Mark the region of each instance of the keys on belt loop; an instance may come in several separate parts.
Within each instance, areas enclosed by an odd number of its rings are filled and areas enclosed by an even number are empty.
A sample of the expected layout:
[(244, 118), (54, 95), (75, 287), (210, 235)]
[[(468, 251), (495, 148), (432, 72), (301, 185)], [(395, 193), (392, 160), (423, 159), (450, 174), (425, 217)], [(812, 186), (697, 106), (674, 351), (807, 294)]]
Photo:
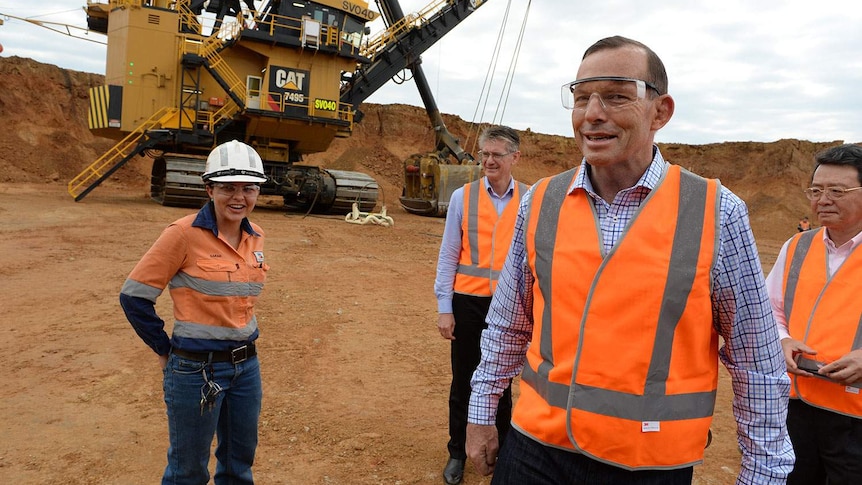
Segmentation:
[(210, 369), (210, 378), (207, 377), (206, 366), (201, 370), (205, 381), (201, 388), (200, 412), (202, 416), (207, 407), (211, 413), (215, 403), (217, 395), (224, 389), (214, 380), (214, 372), (211, 365), (209, 365)]

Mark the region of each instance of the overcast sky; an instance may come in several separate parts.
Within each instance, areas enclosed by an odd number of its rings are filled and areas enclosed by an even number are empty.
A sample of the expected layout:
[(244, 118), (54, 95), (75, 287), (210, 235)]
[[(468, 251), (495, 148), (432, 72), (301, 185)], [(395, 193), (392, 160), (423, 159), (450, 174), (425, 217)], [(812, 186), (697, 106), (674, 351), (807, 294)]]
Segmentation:
[[(605, 0), (601, 2), (581, 2), (574, 0), (537, 0), (530, 6), (522, 46), (504, 112), (496, 111), (529, 0), (490, 0), (423, 55), (423, 67), (442, 113), (459, 115), (463, 120), (498, 122), (541, 133), (571, 136), (570, 112), (560, 107), (559, 85), (574, 79), (583, 50), (599, 38), (619, 34), (641, 41), (653, 48), (665, 62), (676, 107), (674, 118), (657, 136), (657, 141), (697, 144), (737, 141), (769, 142), (784, 138), (823, 141), (862, 142), (862, 8), (852, 0), (731, 0), (715, 1), (693, 0)], [(28, 23), (6, 18), (0, 29), (1, 56), (19, 56), (86, 72), (104, 73), (105, 46), (50, 32)], [(0, 13), (86, 27), (85, 0), (27, 1), (0, 0)], [(378, 104), (402, 103), (423, 106), (411, 80), (400, 85), (392, 81), (366, 101)], [(509, 19), (492, 83), (481, 99), (495, 44), (508, 9)], [(400, 0), (405, 13), (421, 11), (432, 0)], [(382, 29), (382, 23), (373, 23), (372, 34)], [(90, 38), (104, 40), (100, 34), (89, 34)]]

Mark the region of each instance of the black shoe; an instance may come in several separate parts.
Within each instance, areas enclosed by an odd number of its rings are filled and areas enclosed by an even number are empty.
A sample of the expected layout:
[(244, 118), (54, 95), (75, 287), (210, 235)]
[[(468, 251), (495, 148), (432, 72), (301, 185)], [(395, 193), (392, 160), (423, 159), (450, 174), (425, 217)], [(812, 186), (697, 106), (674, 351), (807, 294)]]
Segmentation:
[(461, 460), (453, 458), (450, 458), (445, 467), (443, 473), (444, 482), (448, 485), (457, 485), (462, 483), (465, 460)]

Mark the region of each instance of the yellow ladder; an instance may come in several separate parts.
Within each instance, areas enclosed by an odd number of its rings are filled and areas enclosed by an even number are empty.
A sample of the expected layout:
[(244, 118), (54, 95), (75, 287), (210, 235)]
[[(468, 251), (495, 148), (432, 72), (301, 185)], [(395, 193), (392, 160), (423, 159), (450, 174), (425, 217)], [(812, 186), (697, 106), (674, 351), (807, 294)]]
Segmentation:
[(245, 99), (245, 83), (240, 79), (229, 65), (220, 54), (218, 48), (223, 41), (214, 35), (207, 38), (205, 42), (201, 44), (199, 55), (207, 60), (210, 68), (220, 75), (229, 86), (229, 90), (240, 99)]
[(170, 107), (164, 107), (155, 113), (138, 127), (99, 158), (87, 167), (67, 184), (67, 192), (78, 201), (93, 188), (129, 158), (134, 155), (139, 142), (147, 131), (160, 126), (163, 122), (177, 115), (178, 109)]
[[(245, 83), (240, 79), (229, 65), (220, 54), (219, 51), (225, 41), (218, 37), (218, 33), (214, 33), (201, 41), (190, 36), (186, 36), (181, 43), (181, 54), (194, 54), (203, 58), (208, 61), (209, 68), (216, 72), (228, 86), (228, 91), (241, 100), (245, 99)], [(238, 30), (232, 34), (238, 37), (242, 31)]]
[(212, 117), (212, 126), (214, 127), (219, 125), (222, 121), (233, 117), (241, 108), (229, 97), (225, 99), (225, 104), (221, 108), (211, 115)]

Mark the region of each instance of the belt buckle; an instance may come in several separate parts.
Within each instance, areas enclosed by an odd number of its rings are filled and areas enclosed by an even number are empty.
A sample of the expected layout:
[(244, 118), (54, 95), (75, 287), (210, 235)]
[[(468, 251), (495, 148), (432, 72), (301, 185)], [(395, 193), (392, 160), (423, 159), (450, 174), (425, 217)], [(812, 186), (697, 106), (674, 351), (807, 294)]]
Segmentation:
[(230, 351), (231, 359), (232, 364), (237, 364), (245, 361), (249, 358), (248, 351), (248, 345), (245, 345), (234, 349)]

